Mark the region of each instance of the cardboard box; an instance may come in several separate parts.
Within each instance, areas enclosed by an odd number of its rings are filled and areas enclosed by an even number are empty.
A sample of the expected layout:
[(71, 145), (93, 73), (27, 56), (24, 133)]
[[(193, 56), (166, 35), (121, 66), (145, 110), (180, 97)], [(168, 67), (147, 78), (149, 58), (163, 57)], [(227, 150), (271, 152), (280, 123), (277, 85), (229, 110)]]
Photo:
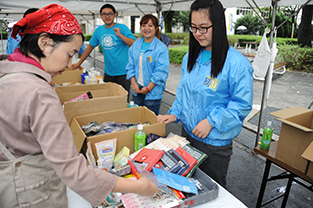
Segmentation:
[[(134, 151), (134, 136), (137, 129), (130, 129), (117, 132), (94, 136), (87, 137), (80, 127), (83, 125), (85, 125), (93, 121), (97, 121), (99, 125), (100, 124), (107, 121), (138, 123), (148, 122), (152, 125), (145, 125), (143, 129), (147, 135), (153, 133), (165, 137), (166, 135), (165, 127), (165, 123), (158, 123), (157, 120), (156, 115), (151, 111), (145, 107), (135, 107), (133, 108), (121, 109), (75, 117), (73, 119), (71, 126), (71, 128), (77, 150), (80, 151), (83, 146), (84, 141), (90, 141), (91, 143), (93, 153), (96, 153), (95, 143), (106, 140), (117, 138), (116, 154), (125, 146), (129, 148), (131, 153), (135, 152)], [(176, 207), (177, 208), (184, 207), (188, 206), (189, 207), (195, 206), (216, 199), (218, 196), (218, 192), (219, 188), (217, 184), (211, 180), (211, 178), (198, 168), (195, 172), (194, 176), (203, 186), (203, 190), (197, 195), (192, 195), (192, 194), (183, 200), (183, 204)], [(94, 154), (96, 160), (99, 158)]]
[[(64, 104), (64, 113), (67, 121), (70, 124), (73, 118), (73, 117), (83, 115), (100, 112), (112, 110), (116, 109), (127, 108), (127, 98), (128, 92), (120, 85), (113, 83), (108, 82), (108, 83), (97, 84), (79, 85), (68, 86), (56, 87), (54, 89), (58, 95), (62, 105)], [(64, 102), (76, 97), (89, 91), (90, 91), (93, 97), (91, 100), (76, 101), (65, 103)]]
[(73, 70), (67, 69), (60, 75), (58, 75), (52, 78), (52, 82), (53, 81), (58, 85), (62, 85), (64, 83), (70, 83), (74, 84), (79, 83), (81, 84), (81, 75), (83, 72), (83, 70)]
[[(302, 107), (295, 107), (291, 108), (282, 110), (271, 113), (271, 115), (278, 117), (277, 120), (281, 121), (282, 125), (278, 142), (276, 154), (276, 158), (280, 160), (294, 168), (304, 173), (306, 172), (308, 161), (307, 159), (313, 159), (312, 150), (310, 154), (305, 154), (305, 158), (301, 156), (313, 140), (313, 111)], [(313, 174), (312, 171), (307, 174)]]
[(308, 147), (306, 149), (302, 155), (302, 157), (309, 161), (310, 161), (307, 173), (307, 177), (308, 176), (313, 179), (313, 140)]
[[(158, 123), (156, 115), (151, 111), (145, 107), (135, 107), (131, 108), (121, 109), (103, 112), (86, 115), (82, 116), (74, 117), (72, 122), (70, 126), (74, 139), (75, 144), (78, 151), (82, 149), (84, 141), (91, 141), (92, 150), (95, 154), (96, 150), (95, 147), (95, 143), (106, 140), (117, 138), (117, 146), (116, 150), (117, 154), (125, 145), (129, 148), (131, 153), (135, 152), (134, 151), (134, 136), (137, 129), (130, 129), (112, 133), (87, 137), (80, 127), (94, 121), (97, 121), (99, 125), (107, 121), (113, 121), (119, 123), (132, 123), (136, 124), (139, 123), (148, 122), (152, 125), (144, 125), (143, 129), (147, 135), (153, 133), (165, 137), (166, 132), (165, 129), (165, 123)], [(96, 153), (94, 156), (98, 159)]]

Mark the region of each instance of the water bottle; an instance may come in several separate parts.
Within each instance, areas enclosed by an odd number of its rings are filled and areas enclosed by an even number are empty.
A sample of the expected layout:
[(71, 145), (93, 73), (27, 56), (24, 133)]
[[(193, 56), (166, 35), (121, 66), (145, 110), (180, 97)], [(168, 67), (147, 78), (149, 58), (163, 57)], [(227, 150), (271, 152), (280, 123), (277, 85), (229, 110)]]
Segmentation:
[(129, 108), (130, 108), (134, 107), (135, 103), (134, 105), (134, 101), (130, 101), (129, 104)]
[(135, 151), (137, 151), (143, 148), (146, 144), (146, 135), (144, 131), (143, 130), (143, 126), (142, 124), (138, 124), (137, 128), (137, 132), (135, 134)]
[(98, 82), (98, 80), (97, 80), (95, 72), (94, 72), (90, 74), (89, 79), (89, 84), (97, 84)]
[(273, 132), (272, 126), (271, 128), (272, 123), (273, 122), (269, 121), (268, 120), (267, 125), (263, 130), (262, 140), (261, 143), (260, 148), (264, 150), (269, 150), (272, 136)]
[(81, 75), (81, 83), (84, 84), (85, 84), (85, 77), (89, 75), (86, 73), (86, 69), (83, 69), (83, 73)]

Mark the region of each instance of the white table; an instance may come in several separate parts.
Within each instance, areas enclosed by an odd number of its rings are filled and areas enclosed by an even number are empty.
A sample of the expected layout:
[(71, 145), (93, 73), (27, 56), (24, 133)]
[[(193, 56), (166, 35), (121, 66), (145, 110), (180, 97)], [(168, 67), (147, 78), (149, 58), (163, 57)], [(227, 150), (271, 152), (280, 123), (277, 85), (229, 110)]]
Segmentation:
[(233, 207), (240, 208), (246, 208), (247, 206), (245, 205), (228, 191), (218, 184), (219, 188), (219, 190), (218, 197), (215, 199), (206, 203), (194, 206), (194, 208), (233, 208)]

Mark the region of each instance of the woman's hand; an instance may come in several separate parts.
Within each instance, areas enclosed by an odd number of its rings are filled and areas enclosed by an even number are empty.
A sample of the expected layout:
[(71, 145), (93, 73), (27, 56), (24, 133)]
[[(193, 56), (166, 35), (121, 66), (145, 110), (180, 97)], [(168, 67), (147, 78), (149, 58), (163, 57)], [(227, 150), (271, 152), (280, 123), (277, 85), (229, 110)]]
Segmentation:
[(117, 177), (117, 182), (115, 186), (112, 191), (112, 192), (131, 193), (137, 194), (143, 196), (148, 196), (150, 197), (157, 193), (158, 193), (159, 189), (158, 188), (149, 178), (145, 177), (143, 177), (138, 180), (133, 180), (120, 177)]
[(205, 139), (208, 135), (212, 129), (212, 127), (208, 120), (207, 119), (203, 119), (205, 120), (200, 121), (197, 125), (193, 130), (192, 133), (196, 135), (198, 138), (202, 138)]
[(151, 197), (155, 194), (159, 192), (159, 190), (158, 188), (150, 179), (146, 177), (142, 177), (136, 182), (139, 184), (139, 188), (136, 190), (138, 195), (149, 197)]
[(134, 93), (137, 94), (141, 93), (141, 91), (139, 86), (136, 82), (135, 84), (132, 84), (132, 88)]
[(169, 115), (158, 115), (157, 118), (158, 123), (166, 122), (164, 123), (167, 124), (168, 124), (176, 121), (177, 119), (177, 117), (175, 115), (171, 114)]
[(145, 88), (147, 87), (143, 87), (140, 89), (140, 93), (145, 95), (149, 93), (149, 91)]

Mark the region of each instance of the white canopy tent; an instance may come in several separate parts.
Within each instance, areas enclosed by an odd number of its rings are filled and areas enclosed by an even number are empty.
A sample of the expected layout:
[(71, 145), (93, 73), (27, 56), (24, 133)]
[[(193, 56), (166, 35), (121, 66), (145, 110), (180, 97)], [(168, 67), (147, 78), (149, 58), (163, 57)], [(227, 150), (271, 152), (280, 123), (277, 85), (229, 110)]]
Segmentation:
[[(73, 14), (86, 15), (99, 14), (99, 10), (103, 4), (108, 3), (114, 5), (120, 15), (126, 16), (147, 13), (151, 13), (170, 10), (177, 11), (189, 10), (191, 3), (192, 5), (193, 0), (61, 0), (57, 1), (45, 0), (0, 0), (0, 18), (7, 16), (13, 16), (20, 20), (25, 10), (32, 7), (41, 8), (47, 5), (52, 3), (56, 3), (64, 6), (70, 10)], [(277, 3), (277, 6), (290, 5), (301, 5), (305, 4), (308, 0), (220, 0), (225, 8), (236, 7), (254, 7), (271, 6)]]
[[(189, 10), (191, 3), (192, 5), (193, 0), (61, 0), (57, 1), (45, 0), (0, 0), (0, 18), (13, 18), (18, 20), (22, 18), (24, 12), (29, 8), (41, 8), (52, 3), (56, 3), (64, 6), (68, 9), (75, 15), (79, 15), (85, 18), (90, 18), (94, 19), (95, 15), (99, 14), (99, 10), (103, 4), (108, 3), (114, 5), (117, 11), (119, 16), (125, 16), (142, 14), (153, 13), (158, 13), (158, 15), (163, 11), (167, 11), (171, 10), (176, 11), (184, 11)], [(254, 10), (256, 14), (260, 14), (255, 10), (261, 7), (273, 7), (272, 14), (272, 23), (270, 40), (269, 44), (271, 49), (273, 44), (273, 35), (275, 32), (281, 25), (277, 27), (275, 25), (275, 15), (278, 6), (301, 5), (303, 6), (309, 4), (313, 4), (313, 0), (220, 0), (225, 8), (238, 7), (250, 7)], [(264, 83), (262, 101), (260, 110), (258, 127), (255, 144), (256, 147), (259, 139), (262, 114), (266, 101), (267, 89), (269, 86), (268, 81), (272, 77), (270, 73), (267, 73)], [(268, 26), (269, 24), (263, 20), (264, 24)], [(299, 10), (294, 13), (298, 13)]]

